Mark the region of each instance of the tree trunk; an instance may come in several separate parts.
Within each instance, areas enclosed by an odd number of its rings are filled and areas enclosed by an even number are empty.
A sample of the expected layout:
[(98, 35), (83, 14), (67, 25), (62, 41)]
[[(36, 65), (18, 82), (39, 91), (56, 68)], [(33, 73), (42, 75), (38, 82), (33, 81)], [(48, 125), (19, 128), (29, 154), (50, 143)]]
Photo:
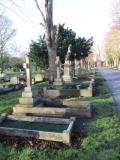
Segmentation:
[(56, 76), (56, 67), (55, 62), (57, 54), (56, 49), (56, 47), (47, 47), (48, 51), (49, 63), (49, 68), (50, 80), (53, 81)]
[(3, 73), (4, 69), (4, 64), (3, 60), (4, 62), (3, 57), (3, 48), (1, 47), (0, 57), (0, 61), (1, 65), (0, 63), (1, 73)]
[(35, 0), (36, 4), (36, 5), (42, 16), (44, 24), (42, 24), (44, 27), (45, 33), (46, 43), (48, 51), (49, 65), (49, 71), (50, 79), (53, 80), (56, 76), (56, 67), (55, 63), (57, 52), (57, 41), (59, 29), (59, 27), (54, 26), (53, 23), (53, 0), (45, 0), (45, 16), (43, 13), (39, 5), (37, 0)]

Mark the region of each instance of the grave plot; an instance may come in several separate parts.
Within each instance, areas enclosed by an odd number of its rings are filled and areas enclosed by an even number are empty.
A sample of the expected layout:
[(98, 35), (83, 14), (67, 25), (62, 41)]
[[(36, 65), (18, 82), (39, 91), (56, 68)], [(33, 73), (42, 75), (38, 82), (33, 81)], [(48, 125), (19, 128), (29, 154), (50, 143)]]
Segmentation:
[(31, 107), (20, 107), (19, 105), (13, 108), (14, 114), (19, 114), (17, 115), (21, 114), (32, 115), (47, 116), (62, 117), (71, 117), (69, 116), (84, 117), (91, 118), (92, 116), (92, 104), (88, 102), (76, 101), (64, 101), (59, 103), (58, 101), (57, 103), (55, 102), (51, 103), (51, 101), (46, 101), (45, 99), (45, 101), (43, 100), (41, 104), (39, 106)]
[(68, 119), (60, 118), (52, 118), (42, 117), (24, 116), (18, 116), (2, 114), (0, 117), (0, 134), (3, 135), (15, 136), (26, 137), (31, 137), (36, 139), (40, 139), (52, 141), (62, 142), (66, 144), (70, 144), (71, 142), (71, 135), (75, 120), (75, 117), (72, 117)]
[(56, 86), (49, 87), (45, 89), (44, 90), (44, 96), (50, 97), (51, 98), (64, 97), (62, 98), (66, 97), (70, 97), (68, 96), (75, 97), (80, 97), (78, 96), (85, 97), (92, 97), (93, 95), (94, 84), (94, 80), (93, 79), (89, 82), (85, 83), (81, 83), (77, 84), (79, 83), (74, 84), (76, 83), (72, 84), (73, 83), (65, 85), (60, 88), (54, 87)]

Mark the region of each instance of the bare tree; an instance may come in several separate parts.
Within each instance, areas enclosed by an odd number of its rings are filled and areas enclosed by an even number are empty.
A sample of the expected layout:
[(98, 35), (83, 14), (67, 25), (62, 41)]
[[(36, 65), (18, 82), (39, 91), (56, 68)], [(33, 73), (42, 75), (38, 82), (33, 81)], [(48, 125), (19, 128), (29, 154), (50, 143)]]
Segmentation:
[(6, 50), (8, 43), (15, 34), (16, 32), (16, 30), (12, 28), (12, 22), (6, 17), (2, 15), (0, 15), (0, 63), (1, 73), (3, 72), (4, 68), (4, 63), (6, 55)]
[(120, 63), (120, 0), (116, 0), (115, 3), (115, 4), (112, 11), (112, 16), (113, 20), (112, 27), (111, 27), (109, 32), (107, 34), (105, 39), (105, 43), (106, 57), (109, 64), (114, 67), (118, 67)]
[(113, 26), (106, 36), (106, 42), (105, 46), (106, 52), (106, 56), (108, 60), (108, 62), (111, 66), (118, 67), (120, 62), (120, 30), (117, 26)]
[(43, 24), (41, 22), (41, 25), (43, 25), (45, 32), (46, 42), (47, 47), (48, 51), (49, 63), (49, 70), (51, 77), (56, 77), (56, 70), (55, 61), (57, 53), (57, 41), (58, 37), (59, 27), (53, 25), (53, 0), (45, 0), (45, 14), (44, 14), (39, 5), (37, 0), (34, 0), (39, 11), (43, 19)]
[(120, 0), (116, 0), (115, 3), (114, 7), (113, 8), (112, 14), (113, 20), (113, 24), (117, 26), (117, 28), (118, 26), (120, 30)]

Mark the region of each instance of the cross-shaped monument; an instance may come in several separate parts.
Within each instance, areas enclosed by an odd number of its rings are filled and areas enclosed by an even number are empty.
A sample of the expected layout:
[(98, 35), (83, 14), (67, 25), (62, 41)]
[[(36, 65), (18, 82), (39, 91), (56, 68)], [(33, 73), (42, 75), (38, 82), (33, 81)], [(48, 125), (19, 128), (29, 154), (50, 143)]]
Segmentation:
[(25, 108), (29, 108), (34, 106), (35, 105), (37, 100), (35, 96), (33, 96), (32, 85), (31, 87), (32, 82), (31, 67), (30, 60), (28, 56), (25, 57), (26, 61), (23, 65), (24, 69), (25, 67), (26, 73), (26, 84), (27, 86), (25, 87), (23, 93), (22, 91), (22, 96), (23, 97), (19, 98), (19, 104), (15, 105), (17, 106), (13, 108), (13, 113), (16, 114), (21, 114), (25, 112)]
[(72, 72), (71, 69), (71, 63), (70, 59), (71, 51), (71, 45), (72, 47), (71, 43), (68, 47), (68, 49), (67, 53), (65, 57), (64, 70), (64, 72), (63, 79), (65, 83), (68, 83), (72, 82), (72, 78), (71, 73)]

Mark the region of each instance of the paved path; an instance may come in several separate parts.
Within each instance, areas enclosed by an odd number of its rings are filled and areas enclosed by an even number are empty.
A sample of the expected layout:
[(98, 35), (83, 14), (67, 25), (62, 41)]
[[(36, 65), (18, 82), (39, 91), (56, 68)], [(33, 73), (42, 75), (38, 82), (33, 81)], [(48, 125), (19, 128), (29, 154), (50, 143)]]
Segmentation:
[(99, 69), (101, 73), (106, 80), (108, 85), (112, 92), (112, 94), (114, 98), (116, 103), (117, 111), (117, 112), (120, 117), (120, 71), (112, 71), (114, 70), (99, 68), (101, 69)]

